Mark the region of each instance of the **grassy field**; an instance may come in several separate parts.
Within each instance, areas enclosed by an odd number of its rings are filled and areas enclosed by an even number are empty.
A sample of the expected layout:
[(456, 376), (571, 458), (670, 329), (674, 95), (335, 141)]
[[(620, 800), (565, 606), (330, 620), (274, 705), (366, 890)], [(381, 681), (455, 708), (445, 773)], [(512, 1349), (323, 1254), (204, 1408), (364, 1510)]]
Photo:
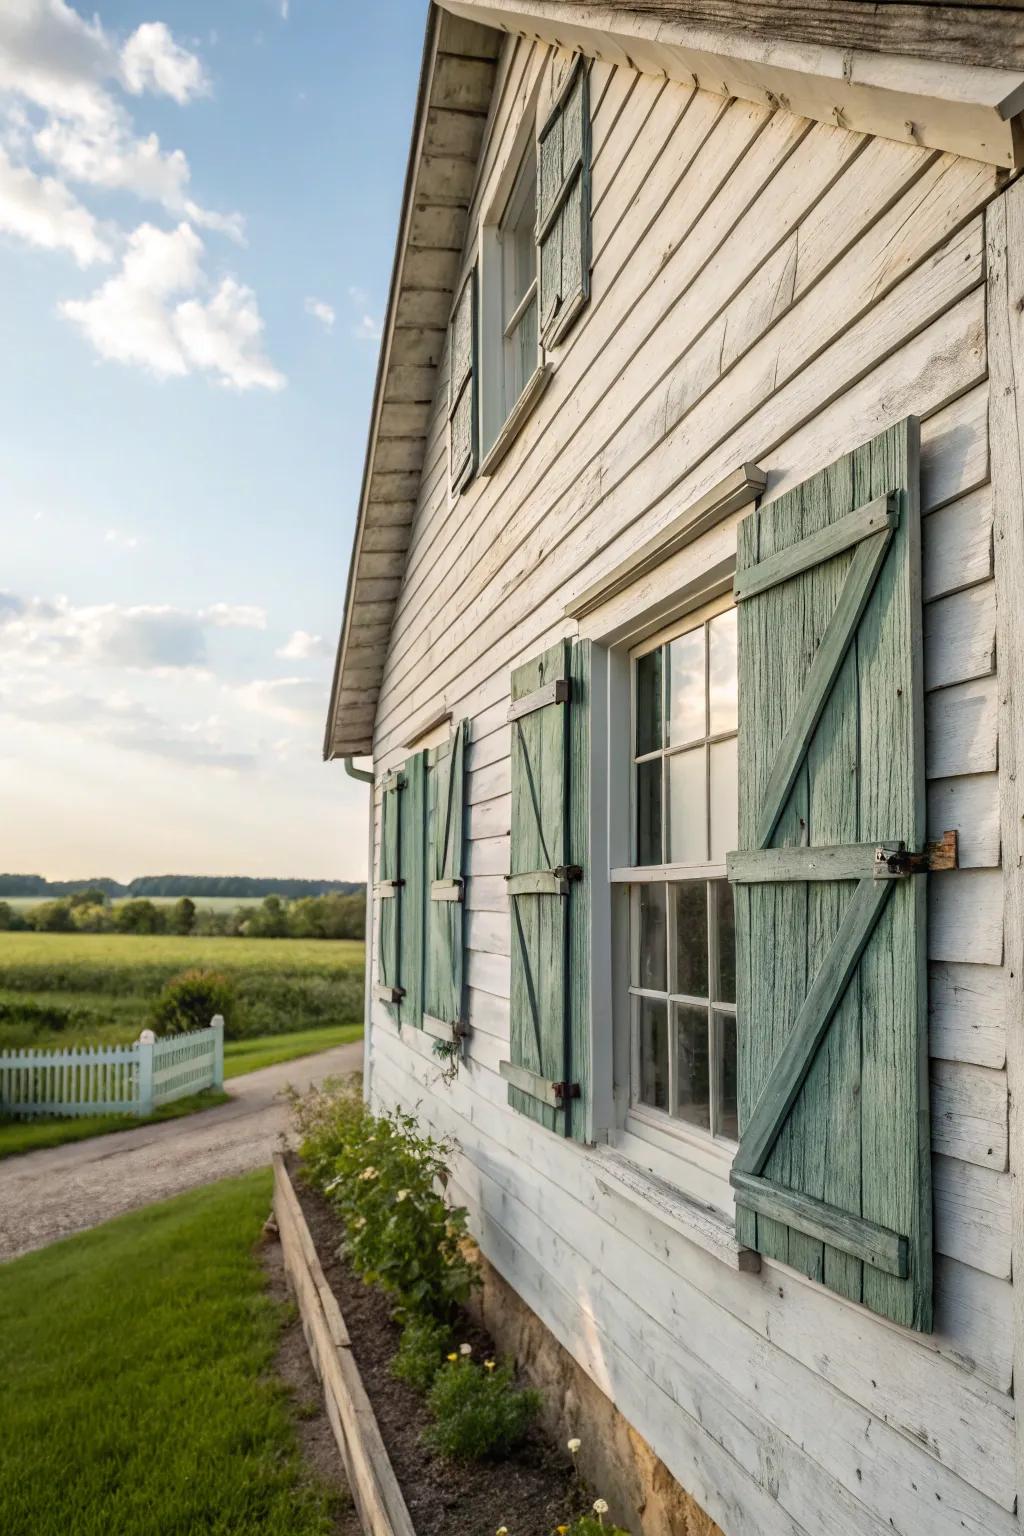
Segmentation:
[(358, 1021), (363, 1012), (363, 944), (355, 941), (245, 939), (232, 937), (101, 935), (4, 932), (0, 934), (0, 1049), (55, 1045), (66, 1042), (116, 1043), (132, 1040), (145, 1025), (154, 999), (167, 980), (187, 969), (212, 970), (228, 977), (235, 991), (235, 1004), (228, 1022), (228, 1035), (237, 1038), (284, 1033)]
[(273, 1065), (297, 1059), (360, 1039), (364, 1029), (360, 1022), (338, 1026), (228, 1042), (225, 1048), (225, 1078), (229, 1079)]
[(0, 1267), (0, 1531), (35, 1536), (260, 1536), (328, 1536), (333, 1529), (327, 1493), (311, 1483), (299, 1459), (287, 1393), (271, 1372), (283, 1312), (267, 1295), (254, 1250), (270, 1201), (270, 1173), (263, 1171), (160, 1203)]

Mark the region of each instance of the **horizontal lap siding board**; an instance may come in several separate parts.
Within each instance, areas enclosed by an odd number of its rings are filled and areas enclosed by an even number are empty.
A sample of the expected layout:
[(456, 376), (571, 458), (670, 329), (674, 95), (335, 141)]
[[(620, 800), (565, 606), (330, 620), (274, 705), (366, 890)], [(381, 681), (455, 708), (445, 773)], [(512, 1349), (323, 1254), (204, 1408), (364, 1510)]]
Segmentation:
[[(747, 1356), (728, 1365), (742, 1397), (755, 1381), (767, 1480), (781, 1462), (780, 1519), (798, 1522), (787, 1435), (863, 1501), (849, 1511), (843, 1533), (954, 1531), (1007, 1534), (1012, 1528), (1012, 1406), (942, 1339), (942, 1356), (771, 1264), (741, 1288), (698, 1250), (594, 1193), (576, 1206), (576, 1151), (512, 1114), (496, 1067), (509, 1032), (509, 927), (493, 882), (508, 871), (508, 670), (566, 633), (564, 601), (732, 467), (731, 453), (758, 459), (783, 489), (904, 412), (922, 413), (922, 542), (929, 599), (940, 601), (983, 582), (988, 463), (987, 390), (979, 259), (969, 238), (953, 257), (954, 230), (988, 194), (978, 167), (818, 125), (811, 129), (695, 101), (681, 115), (660, 83), (644, 104), (624, 88), (616, 70), (594, 125), (594, 195), (600, 246), (590, 304), (559, 350), (552, 384), (492, 480), (474, 482), (452, 507), (438, 460), (423, 489), (381, 702), (376, 741), (382, 767), (396, 761), (415, 721), (436, 698), (473, 721), (467, 781), (467, 1014), (474, 1030), (466, 1066), (452, 1092), (436, 1088), (429, 1039), (382, 1034), (372, 1082), (463, 1137), (466, 1155), (530, 1203), (516, 1240), (501, 1234), (492, 1198), (472, 1202), (474, 1230), (498, 1265), (532, 1264), (523, 1293), (597, 1374), (603, 1351), (582, 1343), (573, 1308), (554, 1302), (539, 1202), (573, 1194), (551, 1210), (574, 1296), (617, 1243), (639, 1277), (669, 1254), (681, 1340), (751, 1340)], [(986, 1156), (1000, 1129), (1000, 1095), (990, 1087), (1005, 1057), (1000, 960), (944, 958), (964, 916), (990, 956), (994, 945), (969, 915), (974, 895), (942, 897), (930, 974), (931, 1033), (940, 1082), (934, 1147), (936, 1252), (1006, 1284), (1006, 1176)], [(705, 379), (724, 400), (752, 345), (836, 269), (828, 294), (866, 265), (857, 247), (904, 200), (873, 248), (880, 263), (839, 329), (804, 308), (820, 357), (806, 366), (806, 387), (769, 376), (753, 416), (718, 450), (707, 446), (707, 413), (675, 431), (673, 453), (658, 452), (670, 414), (704, 367), (701, 336), (730, 305), (724, 355), (736, 358), (725, 378), (705, 365)], [(964, 878), (994, 871), (987, 794), (997, 766), (995, 675), (946, 684), (926, 697), (930, 831), (952, 804), (980, 814), (963, 832)], [(613, 1320), (614, 1292), (590, 1309), (616, 1362), (615, 1393), (641, 1431), (663, 1439), (673, 1471), (689, 1472), (673, 1434), (675, 1408), (657, 1385), (635, 1329)], [(759, 1480), (714, 1450), (723, 1521)], [(648, 1335), (667, 1298), (659, 1283), (637, 1300)], [(476, 199), (484, 206), (503, 151), (493, 150)], [(951, 253), (923, 274), (929, 241)], [(899, 275), (906, 290), (887, 305), (886, 289)], [(508, 112), (492, 142), (511, 144)], [(719, 1310), (701, 1312), (696, 1283)], [(974, 1330), (981, 1304), (955, 1325)], [(990, 1354), (983, 1369), (999, 1378), (1000, 1360)], [(843, 1411), (833, 1429), (830, 1396)]]

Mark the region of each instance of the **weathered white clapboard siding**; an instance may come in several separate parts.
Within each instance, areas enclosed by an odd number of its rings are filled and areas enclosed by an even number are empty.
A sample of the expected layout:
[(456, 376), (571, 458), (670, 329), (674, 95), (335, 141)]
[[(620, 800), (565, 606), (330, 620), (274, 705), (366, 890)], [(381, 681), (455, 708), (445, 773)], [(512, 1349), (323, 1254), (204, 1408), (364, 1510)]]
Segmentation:
[[(403, 1102), (460, 1141), (459, 1189), (485, 1251), (728, 1533), (1009, 1534), (1014, 1503), (1009, 1154), (1001, 891), (982, 207), (998, 186), (992, 169), (943, 154), (880, 141), (600, 64), (592, 77), (594, 250), (591, 302), (555, 356), (555, 376), (494, 475), (449, 501), (445, 436), (446, 360), (442, 360), (406, 568), (377, 709), (374, 762), (379, 774), (403, 760), (413, 725), (440, 704), (473, 722), (467, 757), (467, 1056), (452, 1087), (441, 1085), (429, 1038), (394, 1026), (376, 1003), (368, 1051), (371, 1091), (379, 1102)], [(899, 1330), (776, 1264), (739, 1276), (649, 1214), (602, 1189), (594, 1170), (601, 1153), (557, 1140), (511, 1111), (498, 1069), (509, 1040), (509, 926), (506, 892), (511, 804), (507, 704), (511, 668), (569, 632), (564, 604), (745, 459), (764, 466), (771, 499), (907, 412), (921, 416), (929, 835), (959, 830), (962, 868), (930, 880), (929, 940), (937, 1327), (930, 1340)], [(546, 50), (510, 38), (503, 53), (469, 217), (471, 231), (507, 163)], [(622, 1132), (619, 1149), (665, 1177), (679, 1168), (679, 1145), (653, 1131), (650, 1140)], [(688, 1150), (687, 1188), (710, 1201), (724, 1200), (721, 1160)], [(720, 569), (732, 523), (685, 551), (689, 571)], [(657, 573), (621, 603), (655, 600)]]
[[(940, 1350), (874, 1318), (768, 1262), (759, 1276), (737, 1275), (638, 1208), (609, 1196), (597, 1182), (593, 1158), (559, 1141), (550, 1146), (536, 1129), (527, 1135), (504, 1100), (502, 1080), (476, 1067), (442, 1096), (428, 1091), (436, 1072), (421, 1041), (399, 1042), (382, 1033), (375, 1045), (376, 1092), (383, 1102), (417, 1102), (435, 1126), (456, 1133), (464, 1155), (458, 1175), (467, 1194), (482, 1176), (499, 1184), (505, 1194), (496, 1207), (485, 1186), (472, 1202), (483, 1241), (509, 1198), (522, 1204), (517, 1243), (573, 1295), (585, 1299), (603, 1281), (609, 1298), (596, 1312), (604, 1328), (635, 1306), (644, 1310), (645, 1327), (660, 1348), (666, 1335), (684, 1342), (756, 1409), (767, 1444), (789, 1435), (846, 1487), (873, 1501), (860, 1522), (838, 1528), (874, 1531), (907, 1498), (895, 1527), (901, 1530), (1010, 1530), (1010, 1521), (993, 1503), (1012, 1504), (1012, 1477), (997, 1462), (1011, 1444), (1013, 1428), (1008, 1401), (973, 1370), (956, 1369)], [(936, 1497), (926, 1525), (910, 1484), (923, 1478)], [(587, 1330), (550, 1321), (568, 1349), (578, 1349)], [(650, 1382), (664, 1381), (675, 1398), (690, 1385), (659, 1371), (648, 1356)], [(971, 1335), (980, 1350), (993, 1351), (992, 1329), (980, 1328)], [(544, 1260), (556, 1235), (561, 1245), (556, 1263)], [(643, 1253), (644, 1285), (637, 1286), (637, 1252)], [(952, 1281), (950, 1309), (957, 1307), (957, 1280)], [(836, 1528), (826, 1518), (808, 1532)], [(990, 1498), (972, 1491), (982, 1481)], [(518, 1264), (509, 1277), (518, 1284)]]

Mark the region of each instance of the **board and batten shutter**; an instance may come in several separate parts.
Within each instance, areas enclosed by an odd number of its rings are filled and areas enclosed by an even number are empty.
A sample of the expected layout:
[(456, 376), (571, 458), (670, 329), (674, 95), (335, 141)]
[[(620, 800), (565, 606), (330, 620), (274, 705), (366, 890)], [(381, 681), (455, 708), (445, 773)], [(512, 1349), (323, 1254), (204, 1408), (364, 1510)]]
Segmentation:
[(510, 1060), (500, 1063), (512, 1107), (555, 1132), (585, 1138), (589, 1077), (590, 872), (589, 868), (590, 642), (565, 640), (513, 671), (511, 682), (511, 828), (508, 888), (510, 915)]
[(590, 295), (590, 178), (591, 140), (588, 75), (581, 56), (576, 57), (539, 134), (537, 232), (539, 279), (539, 318), (541, 342), (548, 347), (558, 343)]
[(448, 414), (450, 495), (454, 496), (472, 479), (477, 459), (476, 276), (475, 267), (466, 278), (452, 313), (449, 342), (449, 383)]
[(399, 1021), (421, 1027), (424, 1001), (426, 876), (426, 786), (427, 754), (425, 750), (409, 758), (404, 765), (399, 841), (399, 856), (402, 875), (400, 890), (400, 972), (402, 995), (399, 1005)]
[(397, 773), (387, 776), (382, 785), (379, 878), (374, 891), (378, 906), (377, 983), (373, 989), (377, 999), (397, 1005), (402, 997), (399, 974), (400, 938), (401, 881), (399, 855), (400, 847), (401, 800), (403, 776)]
[(736, 902), (739, 1143), (732, 1173), (738, 1240), (899, 1323), (927, 1332), (932, 1328), (932, 1243), (927, 1040), (926, 873), (955, 863), (955, 837), (926, 851), (919, 522), (919, 425), (909, 417), (741, 522), (734, 589), (739, 611), (739, 765), (740, 849), (727, 860)]
[[(429, 1030), (434, 1025), (461, 1026), (463, 1001), (464, 831), (464, 779), (468, 721), (461, 721), (448, 740), (428, 752), (428, 872), (429, 884), (427, 908), (425, 1025)], [(437, 1031), (445, 1038), (452, 1037), (452, 1031)]]

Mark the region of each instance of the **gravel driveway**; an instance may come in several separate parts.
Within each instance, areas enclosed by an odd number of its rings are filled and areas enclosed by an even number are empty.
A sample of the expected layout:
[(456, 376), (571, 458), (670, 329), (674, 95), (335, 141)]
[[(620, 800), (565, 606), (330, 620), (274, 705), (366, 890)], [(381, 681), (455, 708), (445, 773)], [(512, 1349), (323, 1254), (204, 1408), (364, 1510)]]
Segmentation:
[(169, 1197), (187, 1189), (266, 1165), (288, 1125), (288, 1108), (282, 1092), (289, 1082), (301, 1090), (328, 1077), (361, 1070), (363, 1042), (357, 1041), (309, 1057), (269, 1067), (229, 1081), (232, 1102), (179, 1120), (119, 1132), (59, 1148), (43, 1150), (0, 1162), (0, 1262), (140, 1206)]

